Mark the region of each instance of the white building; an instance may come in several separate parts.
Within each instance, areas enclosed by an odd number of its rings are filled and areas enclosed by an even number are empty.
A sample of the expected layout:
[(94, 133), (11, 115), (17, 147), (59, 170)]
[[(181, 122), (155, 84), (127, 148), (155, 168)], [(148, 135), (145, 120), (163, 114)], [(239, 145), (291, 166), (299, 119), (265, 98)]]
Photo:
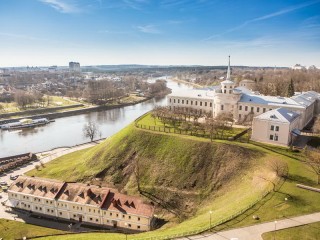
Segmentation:
[(297, 131), (299, 123), (300, 114), (289, 110), (285, 108), (279, 108), (263, 113), (258, 116), (254, 117), (252, 125), (252, 134), (251, 139), (255, 141), (265, 142), (271, 144), (284, 145), (286, 146), (291, 144), (293, 136)]
[(57, 180), (23, 176), (19, 176), (11, 185), (8, 190), (8, 201), (7, 203), (10, 207), (20, 209), (37, 215), (60, 219), (66, 221), (77, 222), (109, 228), (129, 229), (135, 231), (147, 231), (151, 230), (154, 222), (154, 206), (150, 204), (145, 203), (141, 198), (127, 195), (120, 193), (114, 189), (99, 186), (70, 182), (63, 182)]
[(314, 116), (320, 112), (320, 107), (319, 103), (320, 99), (320, 94), (316, 92), (312, 91), (297, 94), (291, 98), (276, 96), (267, 96), (256, 93), (246, 88), (253, 85), (253, 83), (249, 81), (249, 86), (245, 85), (247, 81), (243, 82), (238, 87), (232, 80), (230, 74), (230, 56), (226, 80), (222, 81), (219, 86), (215, 86), (209, 89), (185, 90), (182, 92), (173, 93), (168, 96), (168, 105), (173, 109), (177, 107), (187, 109), (191, 108), (198, 111), (210, 113), (214, 117), (215, 117), (222, 113), (231, 113), (238, 124), (241, 124), (250, 120), (259, 115), (275, 109), (282, 108), (298, 113), (299, 115), (297, 128), (302, 129), (311, 121)]

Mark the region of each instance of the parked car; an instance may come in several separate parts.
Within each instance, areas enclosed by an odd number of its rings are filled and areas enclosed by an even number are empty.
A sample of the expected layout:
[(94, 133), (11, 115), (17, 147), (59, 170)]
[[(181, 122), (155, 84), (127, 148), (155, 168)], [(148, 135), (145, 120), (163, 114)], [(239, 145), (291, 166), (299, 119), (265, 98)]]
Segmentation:
[(7, 186), (8, 185), (7, 182), (1, 181), (0, 184), (0, 186)]
[(19, 175), (14, 175), (16, 176), (10, 175), (10, 180), (16, 180), (17, 179)]

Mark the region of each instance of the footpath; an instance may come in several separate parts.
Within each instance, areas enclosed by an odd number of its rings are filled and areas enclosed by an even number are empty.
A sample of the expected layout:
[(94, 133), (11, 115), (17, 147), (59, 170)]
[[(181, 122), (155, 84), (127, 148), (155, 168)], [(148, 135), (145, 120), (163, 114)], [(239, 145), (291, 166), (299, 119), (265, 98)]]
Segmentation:
[(295, 217), (279, 220), (276, 222), (270, 222), (254, 225), (247, 227), (240, 228), (224, 231), (213, 233), (208, 233), (187, 237), (177, 239), (182, 240), (262, 240), (262, 234), (268, 232), (272, 232), (270, 231), (285, 229), (298, 226), (304, 225), (320, 221), (320, 212), (316, 213)]

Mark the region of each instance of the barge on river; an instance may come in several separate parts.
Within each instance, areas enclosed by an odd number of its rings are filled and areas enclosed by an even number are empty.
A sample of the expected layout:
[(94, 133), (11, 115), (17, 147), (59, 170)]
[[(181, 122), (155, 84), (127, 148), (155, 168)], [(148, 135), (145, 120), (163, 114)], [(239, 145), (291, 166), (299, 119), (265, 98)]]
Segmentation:
[(50, 122), (51, 121), (46, 118), (42, 118), (38, 119), (23, 119), (17, 122), (8, 123), (6, 124), (0, 125), (0, 129), (5, 130), (13, 130), (26, 128), (30, 128), (43, 125), (50, 123)]

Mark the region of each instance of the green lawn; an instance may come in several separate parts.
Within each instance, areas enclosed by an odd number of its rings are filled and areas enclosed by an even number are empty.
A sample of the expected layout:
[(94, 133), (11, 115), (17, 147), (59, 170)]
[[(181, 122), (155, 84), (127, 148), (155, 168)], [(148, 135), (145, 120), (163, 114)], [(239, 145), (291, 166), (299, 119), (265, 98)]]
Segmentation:
[(3, 238), (4, 240), (11, 239), (22, 239), (23, 236), (30, 237), (41, 236), (45, 235), (54, 234), (64, 233), (64, 231), (37, 226), (20, 222), (7, 220), (5, 219), (0, 219), (0, 238)]
[[(267, 197), (254, 207), (240, 216), (231, 221), (216, 228), (216, 230), (235, 228), (274, 220), (286, 217), (301, 215), (320, 211), (319, 198), (320, 200), (320, 194), (316, 192), (310, 191), (296, 187), (296, 184), (301, 183), (311, 186), (319, 187), (316, 183), (317, 176), (310, 169), (310, 168), (300, 161), (302, 157), (302, 153), (293, 153), (281, 147), (274, 147), (271, 149), (266, 151), (271, 151), (279, 156), (288, 163), (289, 169), (289, 177), (279, 185), (276, 192), (268, 195)], [(261, 146), (265, 149), (269, 149), (269, 145), (256, 144), (256, 146)], [(251, 217), (255, 215), (259, 216), (260, 220), (255, 220)], [(287, 157), (291, 155), (293, 157)]]
[(320, 239), (320, 222), (315, 223), (311, 224), (290, 228), (266, 233), (262, 234), (263, 240), (271, 240), (275, 239), (280, 240), (315, 240)]
[[(148, 128), (145, 129), (149, 129), (149, 125), (151, 127), (155, 127), (156, 131), (163, 131), (164, 123), (159, 119), (157, 118), (153, 118), (150, 113), (148, 113), (141, 117), (136, 123), (144, 126)], [(230, 129), (226, 129), (223, 134), (224, 139), (225, 138), (232, 137), (240, 133), (246, 129), (244, 128), (234, 128), (234, 127)], [(179, 133), (181, 129), (181, 132), (187, 135), (191, 135), (191, 131), (190, 130), (186, 132), (177, 123), (176, 127), (169, 123), (167, 123), (164, 125), (168, 128), (171, 128), (171, 133), (173, 133), (175, 129), (177, 134), (178, 133)], [(203, 131), (198, 131), (199, 135), (203, 135)], [(207, 132), (206, 137), (206, 138), (210, 138)]]

